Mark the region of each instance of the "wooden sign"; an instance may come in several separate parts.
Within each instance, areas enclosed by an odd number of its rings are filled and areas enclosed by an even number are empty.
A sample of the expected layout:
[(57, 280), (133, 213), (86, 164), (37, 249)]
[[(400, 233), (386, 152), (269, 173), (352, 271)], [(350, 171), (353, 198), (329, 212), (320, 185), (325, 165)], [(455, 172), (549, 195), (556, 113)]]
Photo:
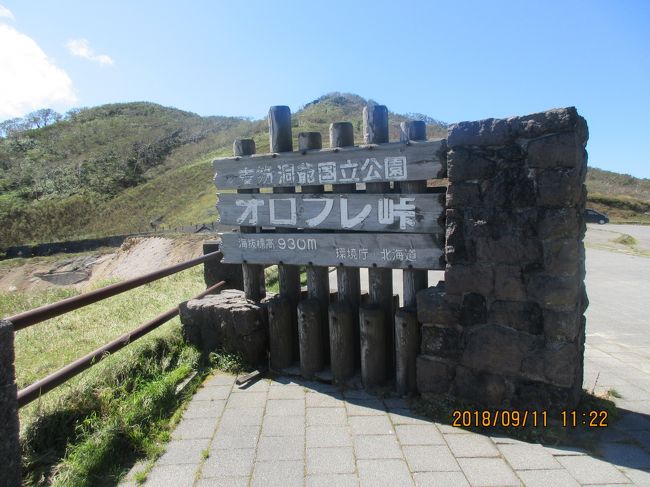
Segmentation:
[(414, 141), (332, 149), (224, 158), (214, 160), (213, 165), (216, 174), (214, 180), (216, 186), (221, 189), (236, 189), (312, 185), (366, 183), (431, 179), (439, 176), (442, 166), (438, 155), (444, 144), (443, 139), (432, 141)]
[(424, 233), (443, 232), (437, 221), (442, 209), (438, 194), (341, 194), (327, 193), (320, 194), (221, 194), (217, 206), (221, 223), (245, 226), (269, 226), (294, 228)]
[(444, 265), (440, 261), (442, 251), (434, 235), (425, 234), (355, 233), (336, 234), (332, 233), (295, 233), (291, 234), (269, 233), (246, 234), (232, 233), (221, 234), (224, 257), (222, 263), (277, 264), (327, 266), (376, 267), (409, 269), (444, 269)]

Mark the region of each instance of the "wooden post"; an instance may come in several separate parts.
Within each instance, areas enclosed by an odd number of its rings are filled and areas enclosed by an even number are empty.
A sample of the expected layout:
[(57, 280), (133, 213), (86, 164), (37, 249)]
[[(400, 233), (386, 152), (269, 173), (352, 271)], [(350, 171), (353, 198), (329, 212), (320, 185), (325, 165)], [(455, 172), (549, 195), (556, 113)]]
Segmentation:
[(398, 393), (402, 395), (412, 394), (417, 391), (416, 378), (416, 359), (418, 352), (420, 339), (419, 328), (416, 312), (410, 308), (400, 308), (395, 315), (396, 370), (396, 388)]
[[(337, 278), (338, 302), (347, 302), (352, 312), (352, 319), (354, 335), (355, 364), (360, 365), (360, 339), (358, 315), (358, 310), (360, 303), (361, 288), (360, 285), (360, 272), (358, 268), (337, 266)], [(330, 125), (329, 135), (330, 135), (330, 148), (354, 146), (354, 134), (353, 125), (349, 122), (337, 122)], [(356, 189), (356, 184), (340, 184), (333, 186), (333, 193), (353, 193)]]
[[(384, 332), (386, 351), (387, 369), (392, 376), (394, 369), (394, 341), (393, 308), (392, 304), (393, 292), (392, 270), (381, 268), (369, 268), (368, 272), (369, 286), (369, 295), (370, 303), (379, 306), (384, 312), (382, 323), (386, 328)], [(367, 105), (363, 111), (363, 120), (364, 142), (368, 144), (389, 143), (388, 108), (383, 105)], [(387, 193), (391, 190), (390, 183), (366, 183), (366, 193)]]
[(291, 318), (291, 305), (289, 299), (279, 296), (277, 296), (267, 302), (267, 306), (269, 326), (269, 334), (270, 364), (272, 369), (279, 370), (290, 367), (293, 362), (293, 340)]
[[(405, 269), (403, 272), (403, 285), (404, 307), (410, 307), (414, 308), (416, 305), (416, 296), (417, 292), (427, 287), (428, 275), (426, 270)], [(402, 141), (415, 140), (426, 140), (426, 124), (422, 121), (409, 121), (400, 123), (400, 137)], [(400, 182), (400, 192), (405, 193), (425, 193), (427, 188), (425, 179), (421, 181), (406, 181)]]
[(322, 338), (323, 336), (322, 329), (320, 305), (319, 300), (311, 298), (300, 302), (297, 308), (299, 331), (300, 357), (301, 375), (306, 378), (312, 378), (315, 374), (323, 369), (324, 363), (324, 358)]
[(334, 302), (329, 307), (329, 323), (330, 335), (329, 335), (331, 355), (331, 370), (334, 382), (337, 383), (344, 382), (352, 377), (355, 371), (355, 347), (354, 324), (353, 315), (355, 314), (348, 303), (344, 302)]
[[(330, 353), (329, 344), (329, 334), (328, 311), (330, 290), (329, 285), (329, 269), (326, 267), (308, 265), (306, 270), (308, 294), (309, 298), (313, 298), (318, 300), (320, 304), (323, 335), (324, 356), (326, 362), (329, 362)], [(301, 132), (298, 137), (299, 147), (299, 151), (313, 150), (322, 148), (322, 137), (320, 132)], [(317, 194), (322, 194), (324, 191), (324, 185), (306, 185), (301, 187), (302, 193)]]
[[(259, 302), (265, 295), (264, 267), (260, 265), (247, 264), (243, 264), (242, 267), (244, 290), (246, 297), (254, 301)], [(235, 156), (245, 156), (255, 154), (256, 150), (254, 139), (236, 139), (233, 144), (233, 152)], [(257, 233), (256, 227), (244, 226), (239, 228), (241, 233)], [(239, 189), (236, 193), (259, 193), (259, 189)]]
[(364, 387), (369, 388), (383, 385), (386, 379), (387, 364), (386, 355), (385, 313), (383, 309), (376, 305), (371, 304), (366, 306), (361, 306), (359, 310), (360, 333), (361, 345), (361, 374)]
[[(291, 126), (291, 113), (288, 106), (272, 106), (269, 111), (268, 118), (270, 146), (270, 152), (275, 153), (293, 151), (293, 144)], [(280, 263), (278, 266), (278, 278), (280, 294), (290, 300), (292, 310), (291, 317), (294, 340), (294, 360), (299, 359), (298, 330), (296, 311), (300, 296), (300, 274), (299, 267), (286, 265)], [(274, 193), (295, 193), (295, 187), (280, 187), (272, 189)]]

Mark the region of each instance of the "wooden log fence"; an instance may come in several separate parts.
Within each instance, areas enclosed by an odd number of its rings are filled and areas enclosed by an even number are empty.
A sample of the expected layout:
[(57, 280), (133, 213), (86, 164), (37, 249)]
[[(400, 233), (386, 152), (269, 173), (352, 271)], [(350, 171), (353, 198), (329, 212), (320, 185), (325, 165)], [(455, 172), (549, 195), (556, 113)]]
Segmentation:
[[(322, 135), (316, 131), (298, 133), (298, 151), (293, 151), (290, 108), (276, 105), (268, 111), (270, 154), (257, 154), (246, 138), (235, 142), (235, 157), (214, 160), (215, 184), (219, 189), (237, 189), (237, 194), (221, 195), (218, 208), (222, 224), (239, 225), (242, 232), (222, 234), (223, 263), (240, 263), (249, 270), (244, 274), (251, 299), (260, 300), (263, 296), (263, 282), (257, 285), (254, 280), (262, 275), (256, 269), (278, 264), (279, 296), (267, 301), (270, 337), (270, 365), (275, 370), (286, 371), (299, 360), (301, 375), (310, 378), (326, 376), (324, 369), (329, 365), (333, 382), (346, 384), (358, 370), (365, 388), (381, 387), (392, 380), (401, 395), (415, 392), (415, 358), (418, 352), (420, 331), (414, 308), (416, 293), (427, 286), (427, 270), (443, 268), (440, 237), (444, 232), (439, 223), (445, 209), (438, 196), (427, 188), (427, 180), (439, 178), (443, 171), (444, 140), (426, 140), (426, 123), (413, 120), (400, 124), (400, 142), (389, 142), (388, 109), (382, 105), (370, 105), (363, 110), (363, 146), (355, 146), (353, 125), (349, 122), (331, 123), (329, 149), (322, 149)], [(403, 269), (404, 308), (395, 301), (392, 269)], [(362, 303), (360, 268), (368, 268), (368, 294)], [(307, 276), (307, 290), (300, 290), (299, 266), (304, 266)], [(329, 268), (336, 268), (336, 291), (330, 291)], [(271, 188), (272, 193), (260, 193), (260, 188)]]

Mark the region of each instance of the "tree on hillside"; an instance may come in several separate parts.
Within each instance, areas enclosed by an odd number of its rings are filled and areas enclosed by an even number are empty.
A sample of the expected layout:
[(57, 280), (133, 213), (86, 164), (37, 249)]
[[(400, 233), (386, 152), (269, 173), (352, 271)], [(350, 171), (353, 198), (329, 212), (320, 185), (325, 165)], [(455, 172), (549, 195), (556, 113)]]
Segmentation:
[(25, 119), (30, 126), (30, 128), (41, 128), (56, 122), (62, 119), (62, 115), (52, 109), (48, 108), (43, 108), (30, 113), (26, 115)]

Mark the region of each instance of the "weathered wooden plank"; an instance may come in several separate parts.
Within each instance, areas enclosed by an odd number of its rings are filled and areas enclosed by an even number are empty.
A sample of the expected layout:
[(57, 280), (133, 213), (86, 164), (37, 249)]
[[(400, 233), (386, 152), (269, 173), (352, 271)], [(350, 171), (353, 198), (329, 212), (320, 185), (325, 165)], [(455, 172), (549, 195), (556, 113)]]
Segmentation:
[(252, 235), (233, 233), (225, 233), (221, 235), (224, 257), (222, 263), (273, 264), (331, 266), (396, 268), (443, 269), (439, 261), (442, 251), (434, 235), (428, 234), (352, 233), (337, 234), (333, 233), (267, 233)]
[(340, 194), (329, 193), (320, 195), (312, 194), (279, 195), (271, 194), (253, 194), (247, 195), (221, 194), (217, 206), (222, 224), (269, 226), (288, 228), (322, 229), (422, 233), (438, 233), (443, 231), (437, 221), (444, 208), (435, 194)]
[(345, 147), (306, 151), (214, 159), (213, 166), (216, 173), (214, 181), (219, 189), (233, 189), (328, 184), (349, 184), (431, 179), (437, 177), (442, 168), (438, 153), (445, 141), (442, 139), (424, 142), (401, 142), (355, 147)]

